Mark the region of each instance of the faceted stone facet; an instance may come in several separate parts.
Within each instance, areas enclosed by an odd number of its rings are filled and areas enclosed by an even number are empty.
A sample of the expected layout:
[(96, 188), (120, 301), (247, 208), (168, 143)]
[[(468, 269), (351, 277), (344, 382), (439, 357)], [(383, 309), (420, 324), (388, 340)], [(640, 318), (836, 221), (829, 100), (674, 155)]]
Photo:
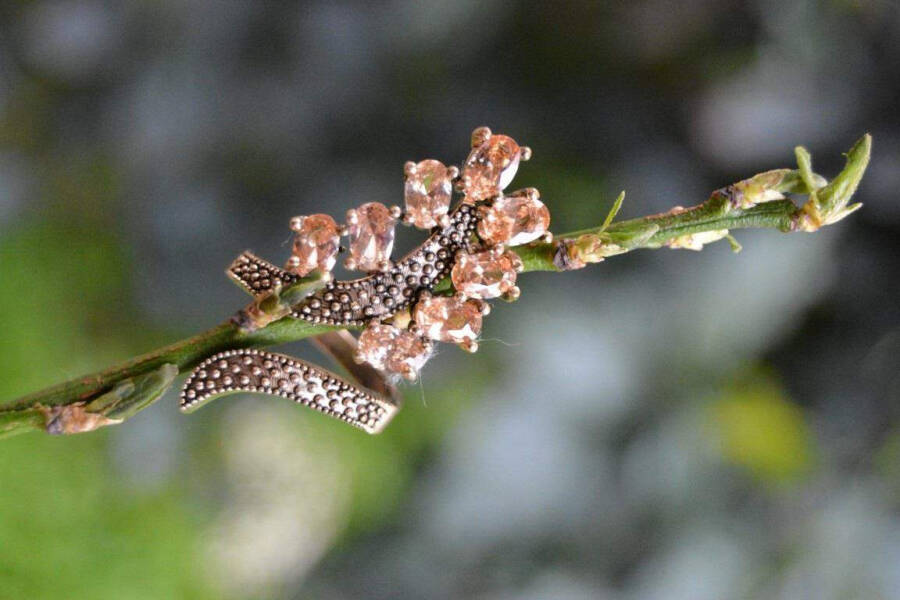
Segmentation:
[(372, 271), (379, 270), (383, 262), (389, 260), (394, 241), (396, 219), (392, 216), (390, 211), (383, 203), (371, 202), (363, 205), (348, 214), (348, 231), (350, 256), (359, 270)]
[(328, 272), (334, 268), (340, 244), (340, 229), (334, 219), (326, 214), (314, 214), (302, 218), (299, 229), (295, 235), (292, 254), (299, 262), (290, 266), (290, 270), (300, 276), (305, 276), (317, 269)]
[(360, 334), (357, 344), (357, 358), (377, 369), (385, 369), (389, 353), (401, 331), (395, 326), (373, 322)]
[(503, 244), (514, 246), (525, 244), (537, 239), (548, 231), (550, 220), (549, 210), (538, 198), (536, 192), (529, 190), (523, 190), (510, 195), (497, 198), (478, 223), (478, 235), (489, 244)]
[(454, 343), (462, 343), (468, 341), (474, 341), (480, 333), (482, 325), (482, 315), (478, 301), (474, 300), (462, 300), (454, 296), (452, 297), (429, 297), (423, 298), (416, 304), (413, 317), (416, 323), (427, 337), (439, 341)]
[(412, 173), (408, 174), (405, 183), (405, 195), (406, 213), (411, 223), (417, 227), (427, 229), (437, 226), (441, 217), (448, 213), (451, 201), (452, 192), (451, 181), (447, 167), (437, 160), (424, 160), (417, 164)]
[(459, 254), (451, 272), (451, 277), (454, 287), (468, 297), (483, 299), (497, 298), (505, 294), (515, 285), (517, 276), (517, 268), (521, 263), (520, 259), (511, 251), (500, 252), (494, 249), (472, 254), (464, 253)]
[(521, 155), (520, 146), (511, 138), (504, 135), (493, 135), (481, 145), (473, 149), (466, 161), (462, 171), (462, 179), (464, 191), (468, 199), (475, 201), (484, 199), (497, 195), (510, 184), (517, 171)]
[(388, 353), (386, 361), (386, 371), (399, 374), (407, 379), (414, 380), (421, 369), (430, 357), (432, 349), (431, 343), (409, 330), (400, 330)]

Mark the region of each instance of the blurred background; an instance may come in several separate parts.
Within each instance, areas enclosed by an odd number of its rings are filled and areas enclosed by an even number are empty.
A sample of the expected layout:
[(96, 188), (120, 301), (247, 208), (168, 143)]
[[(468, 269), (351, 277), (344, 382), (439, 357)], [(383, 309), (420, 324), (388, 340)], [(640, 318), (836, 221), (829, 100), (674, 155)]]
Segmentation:
[[(279, 263), (289, 255), (289, 217), (325, 211), (337, 216), (363, 201), (402, 202), (402, 163), (431, 157), (459, 165), (473, 127), (486, 124), (535, 149), (513, 186), (539, 186), (560, 232), (599, 224), (620, 188), (628, 191), (623, 218), (699, 203), (714, 189), (770, 168), (794, 167), (793, 146), (807, 145), (821, 174), (834, 176), (853, 142), (867, 130), (874, 135), (873, 162), (858, 194), (865, 210), (815, 235), (738, 230), (745, 251), (735, 256), (724, 241), (703, 251), (639, 251), (574, 273), (524, 275), (522, 301), (494, 307), (476, 357), (446, 346), (424, 371), (423, 384), (405, 387), (407, 406), (382, 436), (372, 437), (283, 401), (235, 396), (187, 417), (178, 414), (174, 392), (124, 425), (69, 439), (32, 434), (0, 441), (0, 598), (651, 599), (900, 599), (900, 237), (900, 11), (894, 0), (727, 0), (514, 3), (491, 0), (289, 3), (56, 0), (3, 2), (0, 16), (0, 397), (6, 399), (94, 370), (220, 323), (247, 301), (222, 271), (246, 247)], [(283, 350), (321, 362), (326, 360), (300, 344)], [(406, 230), (398, 254), (419, 236)]]

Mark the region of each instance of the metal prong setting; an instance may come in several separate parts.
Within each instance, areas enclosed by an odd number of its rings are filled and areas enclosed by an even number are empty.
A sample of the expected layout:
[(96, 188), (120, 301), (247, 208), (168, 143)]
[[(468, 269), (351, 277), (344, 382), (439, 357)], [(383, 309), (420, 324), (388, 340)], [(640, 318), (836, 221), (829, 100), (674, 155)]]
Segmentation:
[(491, 129), (485, 126), (476, 128), (471, 135), (471, 147), (474, 148), (481, 146), (483, 144), (491, 137), (492, 133)]
[(533, 187), (528, 187), (513, 193), (510, 195), (524, 195), (532, 200), (540, 200), (540, 193), (538, 189)]
[(301, 262), (299, 256), (292, 256), (285, 262), (285, 267), (287, 270), (291, 270), (295, 269), (299, 267)]
[(519, 286), (512, 286), (502, 297), (505, 301), (512, 302), (516, 301), (520, 296), (521, 292)]

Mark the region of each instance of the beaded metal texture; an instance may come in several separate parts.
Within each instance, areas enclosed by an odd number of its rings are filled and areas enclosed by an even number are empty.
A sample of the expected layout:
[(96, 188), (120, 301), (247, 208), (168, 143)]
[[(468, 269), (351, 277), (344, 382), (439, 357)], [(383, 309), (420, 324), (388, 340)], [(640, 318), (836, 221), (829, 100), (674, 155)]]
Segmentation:
[(298, 277), (256, 256), (249, 251), (245, 251), (236, 259), (232, 263), (226, 271), (227, 275), (248, 293), (255, 296), (266, 294), (283, 285), (288, 285), (297, 281)]
[[(549, 215), (536, 190), (522, 190), (503, 197), (503, 191), (515, 174), (520, 160), (527, 160), (531, 152), (506, 136), (492, 134), (488, 128), (477, 128), (472, 136), (472, 151), (461, 172), (432, 159), (404, 166), (408, 213), (373, 202), (347, 214), (353, 228), (344, 227), (340, 232), (351, 237), (349, 265), (377, 264), (380, 269), (355, 280), (333, 281), (330, 272), (337, 251), (338, 227), (330, 216), (295, 217), (290, 224), (296, 235), (293, 255), (284, 270), (246, 251), (228, 267), (226, 274), (256, 300), (236, 316), (235, 322), (247, 330), (262, 327), (273, 320), (286, 317), (321, 324), (367, 328), (358, 341), (346, 331), (324, 334), (312, 340), (343, 364), (351, 375), (369, 387), (356, 386), (321, 368), (286, 356), (253, 349), (229, 350), (206, 359), (189, 375), (181, 394), (181, 409), (191, 411), (217, 396), (241, 392), (255, 392), (288, 398), (374, 434), (382, 430), (400, 407), (392, 383), (403, 377), (413, 379), (432, 353), (433, 341), (453, 342), (469, 351), (475, 351), (482, 318), (490, 310), (484, 299), (500, 296), (513, 301), (520, 291), (513, 285), (522, 261), (504, 247), (516, 240), (549, 240)], [(388, 260), (393, 241), (393, 226), (396, 222), (438, 224), (420, 246), (395, 263)], [(436, 284), (451, 276), (457, 286), (456, 297), (434, 298)], [(458, 257), (481, 252), (480, 258), (469, 257), (469, 271), (458, 275), (453, 269)], [(453, 180), (464, 199), (447, 214), (447, 204)], [(488, 244), (479, 223), (491, 237)], [(316, 265), (322, 270), (308, 273)]]
[(254, 349), (241, 349), (219, 353), (205, 360), (191, 373), (184, 386), (181, 398), (181, 409), (187, 412), (192, 411), (214, 396), (240, 392), (255, 392), (284, 397), (346, 422), (372, 434), (381, 432), (399, 408), (387, 398), (364, 390), (343, 380), (326, 370), (287, 356)]

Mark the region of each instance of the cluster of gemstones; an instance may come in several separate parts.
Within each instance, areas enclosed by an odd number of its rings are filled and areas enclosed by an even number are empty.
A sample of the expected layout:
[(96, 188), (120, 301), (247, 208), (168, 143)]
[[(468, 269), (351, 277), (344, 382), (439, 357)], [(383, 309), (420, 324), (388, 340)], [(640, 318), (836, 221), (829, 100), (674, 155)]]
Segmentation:
[[(405, 208), (370, 201), (348, 212), (343, 227), (325, 213), (293, 218), (290, 225), (295, 235), (292, 255), (285, 267), (292, 276), (305, 277), (315, 272), (328, 274), (335, 267), (343, 236), (347, 236), (349, 256), (344, 262), (346, 268), (369, 272), (367, 276), (353, 281), (332, 281), (294, 307), (293, 317), (320, 323), (365, 327), (358, 339), (356, 358), (389, 375), (414, 380), (432, 353), (434, 341), (456, 344), (468, 351), (476, 351), (484, 315), (490, 311), (486, 300), (497, 298), (515, 300), (520, 293), (515, 281), (523, 263), (511, 248), (541, 239), (549, 241), (550, 213), (533, 187), (505, 194), (521, 162), (530, 158), (530, 148), (519, 146), (513, 139), (481, 127), (472, 133), (472, 149), (461, 170), (432, 159), (405, 163)], [(430, 237), (413, 252), (394, 263), (391, 259), (396, 224), (401, 223), (432, 231)], [(442, 293), (434, 288), (449, 275), (456, 293)], [(454, 188), (463, 197), (451, 210)]]
[[(405, 208), (390, 207), (372, 201), (349, 211), (342, 226), (325, 213), (296, 217), (290, 223), (295, 233), (291, 255), (284, 270), (246, 251), (229, 266), (227, 274), (256, 299), (234, 319), (241, 328), (252, 330), (288, 315), (314, 323), (364, 328), (357, 341), (351, 335), (344, 349), (322, 342), (357, 379), (360, 373), (348, 365), (352, 353), (361, 372), (371, 371), (382, 384), (358, 387), (320, 368), (283, 355), (252, 349), (229, 350), (204, 360), (185, 381), (181, 396), (182, 410), (192, 411), (213, 397), (246, 391), (286, 397), (374, 434), (382, 430), (400, 407), (391, 384), (401, 377), (413, 381), (433, 352), (434, 342), (452, 343), (475, 352), (484, 317), (489, 311), (488, 299), (516, 300), (520, 293), (515, 281), (523, 263), (511, 248), (541, 239), (550, 242), (549, 212), (534, 188), (505, 193), (522, 160), (527, 160), (531, 152), (506, 135), (495, 135), (483, 126), (472, 133), (472, 149), (461, 170), (432, 159), (405, 165)], [(431, 231), (428, 239), (396, 263), (391, 260), (395, 228), (399, 222)], [(348, 238), (347, 268), (365, 271), (367, 275), (355, 280), (335, 281), (332, 275), (344, 235)], [(454, 189), (463, 198), (452, 208)]]

